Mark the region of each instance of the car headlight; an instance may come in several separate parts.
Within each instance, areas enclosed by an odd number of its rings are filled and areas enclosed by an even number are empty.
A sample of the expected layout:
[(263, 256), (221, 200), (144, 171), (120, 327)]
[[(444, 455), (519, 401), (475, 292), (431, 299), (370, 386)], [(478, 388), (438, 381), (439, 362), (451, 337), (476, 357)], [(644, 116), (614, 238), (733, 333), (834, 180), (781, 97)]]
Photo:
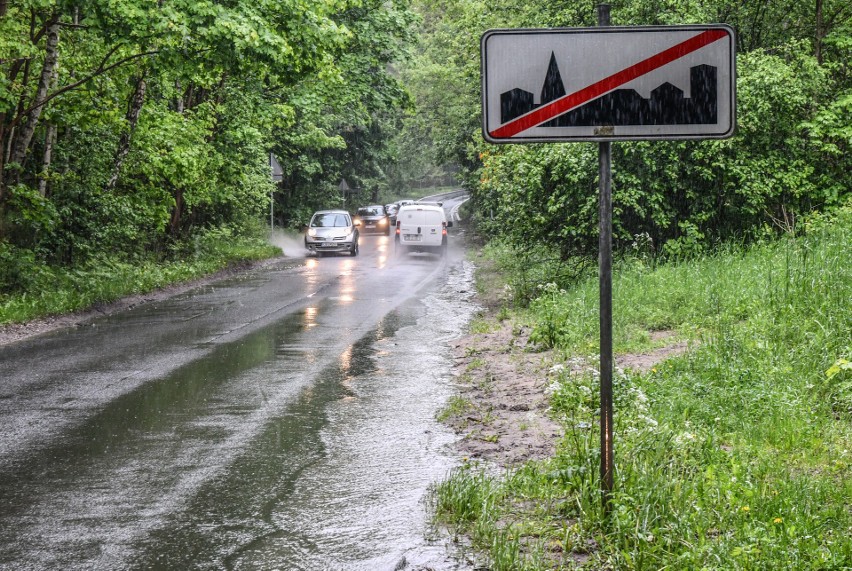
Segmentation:
[(317, 233), (316, 229), (312, 228), (308, 230), (308, 235), (311, 237), (315, 237)]
[(378, 223), (381, 227), (382, 226), (386, 225), (388, 221), (386, 218), (382, 218)]

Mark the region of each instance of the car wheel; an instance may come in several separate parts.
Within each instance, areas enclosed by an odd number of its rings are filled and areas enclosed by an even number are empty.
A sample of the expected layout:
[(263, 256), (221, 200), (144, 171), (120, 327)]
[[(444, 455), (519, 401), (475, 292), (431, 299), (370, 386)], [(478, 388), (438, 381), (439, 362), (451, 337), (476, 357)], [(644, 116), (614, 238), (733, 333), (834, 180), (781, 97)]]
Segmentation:
[(351, 251), (351, 256), (354, 257), (358, 255), (359, 251), (359, 249), (358, 242), (355, 242), (353, 247)]

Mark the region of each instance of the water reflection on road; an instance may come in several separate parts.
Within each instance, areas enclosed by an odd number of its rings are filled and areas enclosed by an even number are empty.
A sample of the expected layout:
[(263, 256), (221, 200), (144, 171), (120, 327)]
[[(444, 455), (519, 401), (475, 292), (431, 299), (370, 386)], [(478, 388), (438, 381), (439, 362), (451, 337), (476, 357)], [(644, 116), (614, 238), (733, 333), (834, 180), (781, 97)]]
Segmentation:
[[(434, 421), (437, 408), (453, 392), (447, 374), (451, 368), (445, 351), (435, 349), (459, 333), (460, 322), (447, 316), (471, 311), (468, 302), (451, 299), (461, 289), (456, 282), (444, 292), (401, 307), (387, 315), (376, 328), (341, 353), (336, 363), (322, 371), (315, 383), (303, 387), (284, 413), (268, 421), (266, 429), (230, 467), (227, 473), (206, 484), (180, 516), (151, 535), (147, 547), (136, 560), (139, 567), (187, 568), (198, 561), (201, 549), (230, 569), (394, 569), (403, 559), (411, 568), (462, 569), (463, 565), (449, 557), (443, 540), (430, 541), (424, 500), (430, 484), (441, 479), (456, 461), (448, 448), (455, 436)], [(296, 355), (310, 352), (280, 336), (276, 338), (276, 353), (293, 361)], [(317, 309), (308, 307), (301, 317), (307, 325), (314, 323)], [(469, 280), (461, 268), (453, 280)], [(272, 374), (287, 376), (284, 369)]]

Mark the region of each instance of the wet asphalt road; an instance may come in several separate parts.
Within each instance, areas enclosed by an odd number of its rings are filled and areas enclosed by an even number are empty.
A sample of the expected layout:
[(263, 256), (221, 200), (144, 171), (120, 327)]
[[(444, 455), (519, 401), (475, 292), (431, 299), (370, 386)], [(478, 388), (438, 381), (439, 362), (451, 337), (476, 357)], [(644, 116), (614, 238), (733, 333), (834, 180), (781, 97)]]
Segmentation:
[(0, 569), (464, 569), (427, 525), (425, 499), (429, 487), (458, 462), (450, 448), (454, 436), (433, 420), (452, 391), (448, 342), (459, 335), (475, 308), (471, 303), (472, 271), (455, 234), (447, 258), (423, 253), (395, 259), (388, 236), (362, 236), (360, 256), (289, 261), (73, 328), (0, 347)]

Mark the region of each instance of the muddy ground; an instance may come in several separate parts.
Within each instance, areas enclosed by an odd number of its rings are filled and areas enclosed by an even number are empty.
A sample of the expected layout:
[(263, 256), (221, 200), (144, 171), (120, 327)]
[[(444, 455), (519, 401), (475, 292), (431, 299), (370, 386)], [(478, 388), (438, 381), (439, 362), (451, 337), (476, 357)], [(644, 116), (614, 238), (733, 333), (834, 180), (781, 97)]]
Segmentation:
[(545, 390), (548, 384), (548, 371), (554, 364), (552, 353), (532, 350), (528, 343), (529, 330), (523, 329), (515, 331), (509, 321), (502, 321), (496, 330), (486, 333), (473, 333), (458, 340), (453, 344), (454, 372), (458, 380), (460, 399), (456, 401), (455, 412), (447, 421), (462, 437), (458, 443), (459, 450), (466, 457), (491, 461), (503, 467), (551, 456), (557, 441), (561, 435), (561, 426), (548, 417), (549, 401)]
[[(498, 323), (491, 332), (470, 334), (453, 342), (454, 374), (458, 380), (459, 398), (448, 408), (453, 412), (446, 421), (462, 436), (457, 445), (459, 450), (466, 458), (483, 460), (500, 467), (510, 467), (530, 460), (547, 458), (554, 454), (556, 445), (563, 433), (560, 424), (549, 417), (549, 401), (547, 389), (554, 379), (553, 366), (567, 366), (575, 369), (596, 368), (597, 364), (575, 359), (565, 363), (550, 350), (542, 350), (529, 344), (529, 328), (516, 326), (509, 319)], [(686, 343), (678, 342), (646, 353), (618, 356), (615, 367), (644, 371), (663, 360), (686, 350)], [(655, 332), (651, 338), (658, 340), (672, 335), (665, 332)]]

